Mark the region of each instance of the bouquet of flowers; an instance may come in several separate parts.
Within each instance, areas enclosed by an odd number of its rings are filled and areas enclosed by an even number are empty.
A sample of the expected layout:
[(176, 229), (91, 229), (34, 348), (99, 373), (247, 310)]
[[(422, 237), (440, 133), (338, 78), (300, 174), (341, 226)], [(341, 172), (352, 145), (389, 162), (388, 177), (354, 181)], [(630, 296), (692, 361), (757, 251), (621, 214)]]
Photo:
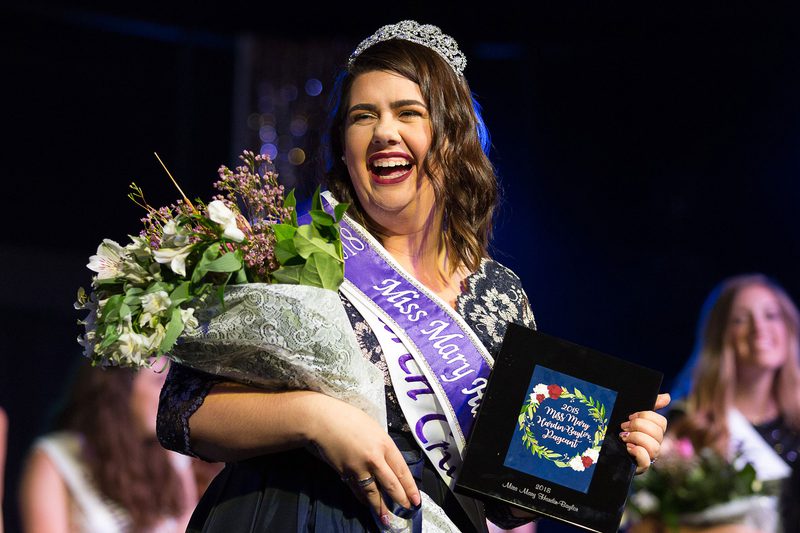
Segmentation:
[(689, 438), (673, 439), (668, 437), (663, 441), (659, 460), (646, 473), (634, 479), (634, 492), (629, 501), (630, 510), (640, 518), (654, 517), (674, 531), (681, 525), (704, 526), (728, 523), (748, 523), (760, 529), (770, 530), (776, 515), (773, 498), (769, 497), (763, 484), (757, 480), (755, 470), (750, 463), (744, 463), (740, 468), (737, 461), (732, 461), (710, 448), (695, 450)]
[(92, 364), (143, 367), (163, 356), (200, 370), (266, 388), (311, 388), (355, 404), (381, 421), (385, 420), (382, 373), (364, 359), (336, 291), (343, 280), (344, 264), (338, 224), (348, 205), (337, 204), (332, 215), (323, 209), (318, 189), (313, 196), (309, 224), (298, 224), (293, 191), (285, 196), (268, 157), (245, 151), (240, 157), (242, 165), (232, 170), (223, 165), (214, 186), (220, 193), (207, 204), (200, 199), (190, 202), (179, 188), (182, 200), (161, 209), (149, 206), (140, 187), (132, 183), (129, 197), (146, 210), (141, 231), (124, 246), (105, 238), (86, 266), (95, 273), (89, 293), (80, 288), (76, 308), (89, 312), (82, 321), (86, 332), (78, 340)]

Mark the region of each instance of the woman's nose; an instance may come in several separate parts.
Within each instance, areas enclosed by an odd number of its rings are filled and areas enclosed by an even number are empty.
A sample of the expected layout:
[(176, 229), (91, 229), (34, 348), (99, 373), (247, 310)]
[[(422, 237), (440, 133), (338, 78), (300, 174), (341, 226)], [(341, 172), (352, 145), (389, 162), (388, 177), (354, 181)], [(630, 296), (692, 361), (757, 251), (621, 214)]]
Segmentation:
[(373, 144), (390, 145), (400, 143), (400, 135), (395, 121), (389, 118), (381, 118), (376, 122), (373, 134)]

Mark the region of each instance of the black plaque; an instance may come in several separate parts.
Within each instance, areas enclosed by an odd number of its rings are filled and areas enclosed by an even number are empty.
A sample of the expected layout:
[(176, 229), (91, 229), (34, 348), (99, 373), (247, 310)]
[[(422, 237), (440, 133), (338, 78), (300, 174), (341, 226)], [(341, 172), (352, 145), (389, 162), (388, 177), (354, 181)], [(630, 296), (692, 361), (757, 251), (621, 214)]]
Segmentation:
[(618, 530), (636, 465), (619, 436), (620, 426), (632, 413), (653, 408), (663, 377), (662, 373), (523, 327), (510, 324), (490, 378), (467, 447), (455, 491), (482, 499), (495, 499), (529, 511), (593, 531), (613, 533)]

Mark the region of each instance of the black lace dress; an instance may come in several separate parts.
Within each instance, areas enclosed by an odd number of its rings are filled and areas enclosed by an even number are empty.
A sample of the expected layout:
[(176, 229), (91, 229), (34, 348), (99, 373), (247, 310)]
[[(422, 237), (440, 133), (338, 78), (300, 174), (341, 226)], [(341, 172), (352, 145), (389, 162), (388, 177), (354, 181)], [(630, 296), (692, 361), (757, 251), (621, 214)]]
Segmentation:
[[(231, 464), (214, 480), (195, 511), (189, 531), (287, 531), (321, 531), (350, 532), (377, 531), (368, 509), (358, 502), (334, 470), (304, 449), (298, 449)], [(450, 519), (464, 532), (486, 530), (483, 505), (471, 499), (466, 505), (456, 500), (417, 446), (397, 402), (380, 345), (365, 320), (346, 299), (341, 298), (364, 355), (384, 372), (389, 433), (405, 457), (421, 489), (443, 508)], [(535, 322), (527, 299), (517, 275), (495, 261), (484, 259), (478, 271), (465, 278), (456, 308), (493, 356), (498, 352), (508, 322), (535, 328)], [(189, 419), (200, 406), (211, 389), (221, 379), (173, 364), (162, 391), (157, 426), (159, 439), (166, 448), (196, 456), (191, 447)], [(485, 510), (490, 519), (502, 527), (513, 527), (525, 522), (513, 518), (503, 506), (492, 506)]]

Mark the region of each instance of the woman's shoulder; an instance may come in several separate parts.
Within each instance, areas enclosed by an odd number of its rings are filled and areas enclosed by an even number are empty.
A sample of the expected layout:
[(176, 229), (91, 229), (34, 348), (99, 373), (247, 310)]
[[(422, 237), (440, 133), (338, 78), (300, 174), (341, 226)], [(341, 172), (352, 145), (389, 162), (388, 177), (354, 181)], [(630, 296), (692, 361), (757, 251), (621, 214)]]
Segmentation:
[(477, 270), (466, 277), (464, 283), (468, 286), (464, 288), (478, 291), (493, 288), (499, 290), (515, 290), (524, 291), (520, 278), (514, 271), (491, 258), (483, 258)]
[(460, 315), (464, 317), (482, 338), (487, 347), (501, 342), (507, 323), (512, 322), (535, 329), (536, 325), (528, 298), (523, 288), (520, 278), (511, 270), (493, 259), (484, 258), (478, 269), (464, 280), (461, 294), (457, 301), (457, 308)]

